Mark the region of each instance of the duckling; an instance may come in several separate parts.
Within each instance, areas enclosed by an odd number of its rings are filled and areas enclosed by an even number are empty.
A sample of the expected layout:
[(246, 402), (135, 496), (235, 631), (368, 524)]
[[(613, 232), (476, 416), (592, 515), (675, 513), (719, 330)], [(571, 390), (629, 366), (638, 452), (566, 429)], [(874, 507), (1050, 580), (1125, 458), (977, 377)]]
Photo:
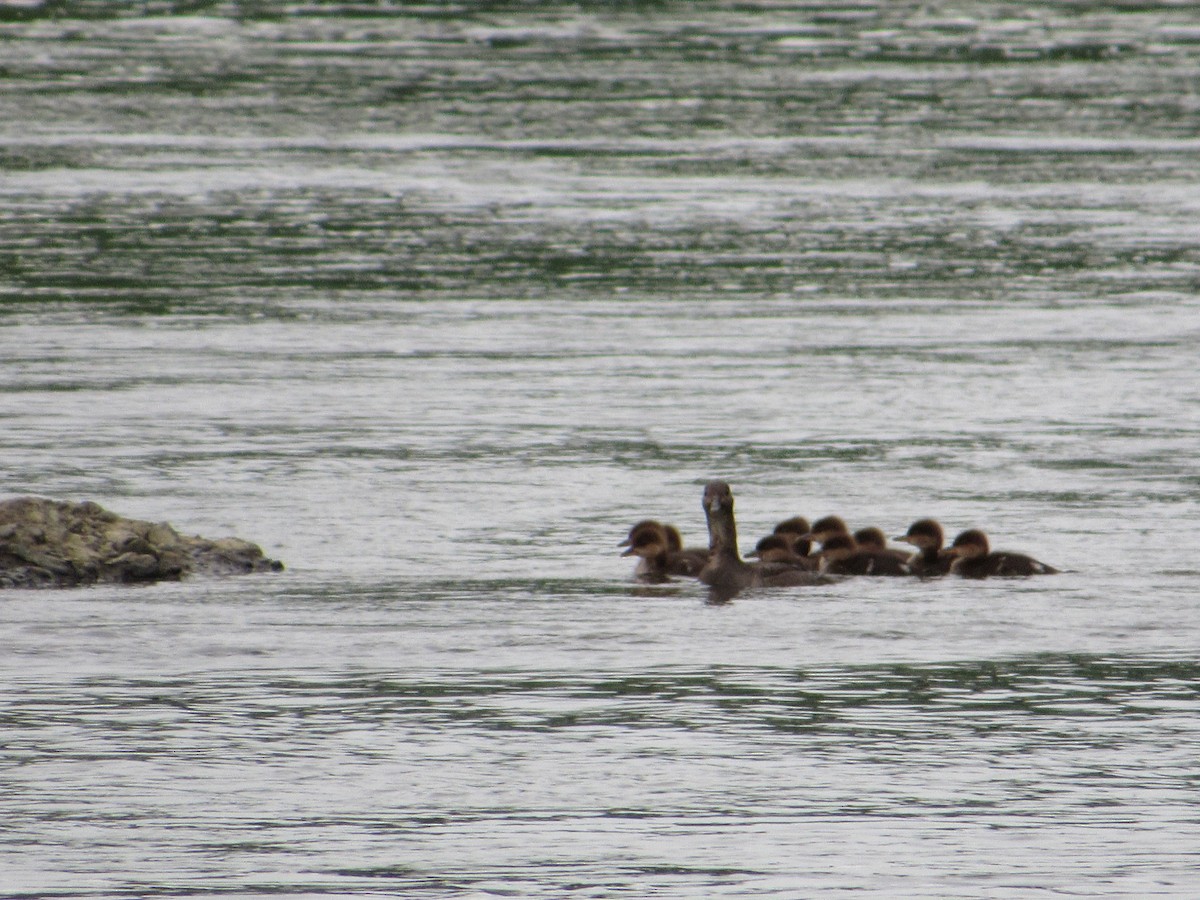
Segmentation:
[(656, 583), (668, 580), (671, 575), (695, 577), (707, 562), (708, 550), (685, 549), (678, 529), (671, 525), (665, 525), (655, 520), (642, 520), (632, 527), (627, 538), (617, 546), (629, 548), (622, 553), (622, 557), (639, 556), (639, 561), (634, 574), (638, 580)]
[(652, 583), (658, 583), (669, 581), (669, 540), (667, 532), (662, 524), (653, 520), (643, 520), (632, 527), (627, 538), (617, 546), (629, 548), (620, 553), (622, 557), (635, 556), (639, 558), (633, 575), (637, 580)]
[(942, 527), (935, 519), (919, 519), (912, 523), (904, 535), (895, 537), (895, 540), (911, 544), (918, 549), (910, 556), (909, 563), (915, 574), (924, 577), (934, 577), (944, 575), (949, 571), (955, 557), (943, 549), (944, 535)]
[(689, 577), (695, 577), (708, 561), (710, 554), (708, 547), (685, 547), (681, 534), (675, 526), (670, 524), (663, 524), (668, 538), (668, 546), (674, 574), (685, 575)]
[(991, 576), (1026, 576), (1040, 574), (1057, 574), (1058, 570), (1027, 555), (1001, 551), (992, 552), (986, 534), (978, 529), (968, 529), (957, 536), (948, 552), (953, 558), (949, 572), (968, 578), (983, 578)]
[(815, 557), (800, 554), (795, 551), (793, 542), (789, 540), (790, 535), (784, 534), (771, 534), (759, 540), (754, 550), (746, 555), (750, 557), (754, 557), (765, 563), (782, 563), (815, 572), (817, 561)]
[(883, 531), (879, 527), (870, 526), (855, 531), (853, 537), (860, 549), (890, 555), (908, 564), (911, 553), (887, 546), (887, 540)]
[(835, 515), (830, 515), (817, 520), (813, 525), (811, 531), (804, 537), (811, 541), (815, 552), (823, 545), (825, 540), (834, 535), (844, 534), (850, 536), (850, 530), (843, 519)]
[(829, 535), (823, 542), (819, 555), (821, 560), (819, 572), (828, 574), (891, 576), (909, 575), (913, 573), (907, 562), (889, 553), (860, 548), (852, 535), (843, 533)]
[(804, 516), (794, 516), (775, 524), (772, 534), (782, 537), (789, 542), (795, 554), (802, 557), (808, 557), (811, 552), (812, 546), (811, 540), (808, 536), (811, 531), (810, 523)]
[(738, 549), (733, 494), (729, 484), (723, 481), (712, 481), (706, 485), (703, 495), (703, 505), (709, 530), (711, 555), (708, 563), (698, 576), (700, 580), (711, 587), (722, 599), (726, 599), (746, 588), (803, 585), (827, 583), (828, 579), (794, 566), (769, 562), (747, 563), (740, 557)]

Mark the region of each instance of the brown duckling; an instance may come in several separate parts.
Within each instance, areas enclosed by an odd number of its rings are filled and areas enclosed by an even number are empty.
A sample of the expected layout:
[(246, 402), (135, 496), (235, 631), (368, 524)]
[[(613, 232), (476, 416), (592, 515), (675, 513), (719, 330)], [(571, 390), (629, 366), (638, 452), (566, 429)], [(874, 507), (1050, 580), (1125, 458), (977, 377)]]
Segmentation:
[(844, 534), (850, 537), (850, 531), (844, 520), (837, 515), (830, 515), (817, 520), (813, 525), (811, 531), (806, 537), (816, 545), (823, 545), (825, 540), (834, 535)]
[(777, 523), (774, 528), (772, 534), (777, 536), (781, 536), (791, 544), (791, 548), (798, 556), (806, 557), (811, 553), (812, 543), (808, 536), (812, 530), (809, 522), (804, 516), (794, 516)]
[(853, 536), (849, 534), (831, 534), (823, 541), (820, 553), (820, 572), (828, 574), (890, 576), (911, 575), (912, 571), (906, 560), (901, 559), (893, 554), (859, 547)]
[(910, 558), (909, 563), (915, 574), (924, 577), (933, 577), (945, 575), (956, 558), (943, 549), (944, 533), (941, 525), (934, 519), (921, 519), (912, 523), (905, 534), (894, 539), (913, 545), (917, 549)]
[(887, 539), (883, 531), (879, 527), (871, 526), (856, 530), (852, 536), (860, 549), (890, 555), (908, 564), (911, 553), (895, 548), (887, 547)]
[(708, 550), (684, 549), (678, 530), (670, 525), (665, 525), (655, 520), (642, 520), (632, 527), (627, 538), (617, 546), (629, 547), (620, 555), (640, 557), (634, 574), (639, 580), (657, 583), (668, 580), (671, 575), (696, 577), (708, 559)]
[(762, 562), (748, 563), (741, 558), (738, 550), (733, 493), (727, 482), (713, 481), (706, 485), (703, 495), (703, 505), (709, 529), (711, 555), (708, 563), (699, 575), (699, 579), (723, 597), (730, 597), (746, 588), (803, 585), (824, 583), (828, 580), (816, 574), (787, 564)]
[(983, 578), (991, 576), (1025, 576), (1041, 574), (1056, 574), (1058, 570), (1027, 555), (1002, 551), (991, 551), (986, 533), (978, 529), (968, 529), (957, 536), (948, 552), (953, 558), (949, 572), (968, 578)]
[(708, 548), (690, 547), (685, 547), (679, 530), (671, 524), (664, 524), (664, 528), (667, 534), (669, 551), (673, 568), (677, 570), (672, 573), (692, 577), (696, 577), (709, 560), (710, 552)]
[(784, 534), (771, 534), (759, 540), (754, 550), (746, 555), (750, 557), (754, 557), (765, 563), (781, 563), (812, 571), (817, 569), (817, 558), (796, 552), (794, 543), (789, 539), (790, 535)]

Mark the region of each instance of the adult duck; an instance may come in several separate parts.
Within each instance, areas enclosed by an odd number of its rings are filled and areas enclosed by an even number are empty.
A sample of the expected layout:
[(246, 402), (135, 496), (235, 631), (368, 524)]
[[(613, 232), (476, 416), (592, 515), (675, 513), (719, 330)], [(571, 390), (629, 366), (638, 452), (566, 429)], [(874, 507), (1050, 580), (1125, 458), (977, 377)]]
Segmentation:
[(707, 483), (703, 493), (703, 505), (710, 537), (710, 559), (699, 575), (699, 580), (711, 587), (719, 597), (728, 598), (747, 588), (809, 585), (823, 583), (828, 580), (815, 573), (788, 564), (763, 562), (748, 563), (741, 558), (738, 547), (733, 493), (728, 483), (720, 480)]

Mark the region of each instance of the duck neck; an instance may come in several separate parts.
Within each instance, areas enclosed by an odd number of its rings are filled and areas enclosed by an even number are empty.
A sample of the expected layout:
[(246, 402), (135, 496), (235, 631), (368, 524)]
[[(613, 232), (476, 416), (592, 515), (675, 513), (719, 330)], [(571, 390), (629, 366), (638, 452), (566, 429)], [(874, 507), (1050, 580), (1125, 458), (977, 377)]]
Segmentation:
[(721, 507), (715, 510), (706, 509), (706, 515), (710, 539), (710, 550), (713, 555), (740, 561), (735, 522), (732, 509)]

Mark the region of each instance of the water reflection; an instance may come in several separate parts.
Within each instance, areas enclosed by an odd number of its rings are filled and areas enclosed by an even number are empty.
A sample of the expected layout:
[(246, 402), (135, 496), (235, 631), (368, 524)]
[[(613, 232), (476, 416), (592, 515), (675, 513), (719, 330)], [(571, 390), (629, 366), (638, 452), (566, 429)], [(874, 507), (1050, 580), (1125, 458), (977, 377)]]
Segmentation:
[[(1097, 746), (1108, 746), (1109, 727), (1117, 720), (1129, 720), (1131, 737), (1144, 727), (1147, 739), (1167, 721), (1180, 726), (1200, 702), (1200, 663), (1185, 657), (1152, 658), (1048, 653), (1023, 658), (972, 660), (939, 663), (779, 668), (720, 666), (554, 674), (541, 671), (465, 671), (408, 675), (397, 671), (301, 676), (271, 673), (251, 685), (241, 678), (123, 680), (96, 676), (73, 681), (73, 700), (31, 683), (15, 688), (5, 714), (14, 747), (56, 746), (55, 758), (87, 760), (120, 743), (135, 752), (168, 757), (179, 749), (176, 740), (213, 739), (250, 749), (268, 734), (306, 742), (355, 730), (365, 724), (390, 722), (402, 728), (465, 727), (478, 733), (602, 727), (663, 727), (724, 733), (726, 729), (770, 741), (769, 731), (853, 732), (929, 744), (977, 731), (999, 734), (1007, 726), (1021, 725), (1023, 735), (1054, 743), (1070, 725), (1073, 742), (1094, 725)], [(855, 741), (835, 751), (857, 755), (865, 748)], [(974, 752), (965, 745), (954, 752)]]

